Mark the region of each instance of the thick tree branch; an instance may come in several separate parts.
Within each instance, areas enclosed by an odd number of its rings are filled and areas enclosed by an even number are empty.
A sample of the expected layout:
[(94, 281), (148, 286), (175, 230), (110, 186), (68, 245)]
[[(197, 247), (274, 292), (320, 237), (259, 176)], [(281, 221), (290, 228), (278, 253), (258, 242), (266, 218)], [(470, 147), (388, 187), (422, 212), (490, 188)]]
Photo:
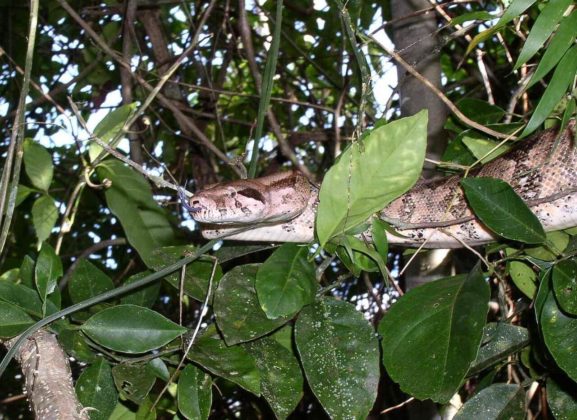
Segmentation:
[[(25, 386), (31, 408), (37, 419), (89, 419), (87, 411), (82, 407), (75, 394), (68, 357), (53, 334), (43, 330), (39, 330), (26, 341), (17, 351), (16, 360), (20, 363), (25, 380)], [(4, 343), (7, 350), (13, 345), (17, 338)]]

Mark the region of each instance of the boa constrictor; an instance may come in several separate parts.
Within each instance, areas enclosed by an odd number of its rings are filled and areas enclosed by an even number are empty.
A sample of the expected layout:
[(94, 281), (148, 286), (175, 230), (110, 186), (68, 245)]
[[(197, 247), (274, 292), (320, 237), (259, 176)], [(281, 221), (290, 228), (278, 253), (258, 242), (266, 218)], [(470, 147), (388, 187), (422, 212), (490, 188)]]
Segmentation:
[[(214, 185), (194, 195), (186, 206), (195, 221), (201, 223), (203, 236), (208, 239), (223, 237), (234, 240), (276, 242), (311, 242), (314, 238), (315, 213), (318, 203), (318, 188), (310, 183), (302, 174), (292, 171), (249, 180), (241, 180)], [(520, 146), (490, 162), (469, 176), (497, 177), (508, 182), (537, 216), (547, 232), (577, 226), (577, 148), (575, 144), (575, 121), (571, 121), (568, 127), (559, 137), (554, 130), (547, 130), (521, 142)], [(418, 182), (411, 190), (391, 203), (375, 216), (394, 225), (401, 237), (387, 233), (390, 243), (408, 246), (418, 246), (424, 243), (427, 248), (457, 248), (465, 244), (473, 246), (495, 241), (496, 236), (477, 220), (468, 206), (459, 182), (461, 176), (453, 176), (438, 180)], [(363, 235), (370, 240), (370, 230)]]

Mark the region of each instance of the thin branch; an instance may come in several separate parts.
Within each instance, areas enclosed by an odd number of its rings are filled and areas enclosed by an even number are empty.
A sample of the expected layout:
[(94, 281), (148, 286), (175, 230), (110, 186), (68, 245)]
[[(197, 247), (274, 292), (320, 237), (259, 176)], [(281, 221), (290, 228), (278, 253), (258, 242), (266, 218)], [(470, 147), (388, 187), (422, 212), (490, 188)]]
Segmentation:
[[(106, 43), (71, 7), (65, 0), (57, 0), (59, 3), (100, 48), (108, 55), (122, 66), (128, 69), (137, 82), (147, 90), (153, 92), (159, 102), (171, 111), (183, 130), (190, 130), (199, 140), (202, 144), (210, 150), (224, 162), (230, 165), (230, 159), (208, 139), (208, 138), (196, 125), (191, 119), (184, 115), (176, 105), (169, 99), (159, 92), (160, 89), (156, 89), (152, 86), (136, 72), (132, 71), (130, 64), (125, 61), (118, 53), (110, 48)], [(242, 174), (233, 165), (232, 169), (240, 176)]]
[[(16, 203), (16, 197), (23, 153), (23, 144), (25, 133), (25, 118), (26, 100), (29, 90), (33, 60), (38, 17), (39, 0), (32, 0), (30, 6), (30, 16), (28, 38), (24, 72), (22, 86), (18, 103), (16, 117), (14, 121), (10, 144), (7, 154), (1, 179), (0, 180), (0, 254), (2, 253), (9, 232)], [(12, 178), (9, 185), (9, 181), (10, 175)]]
[(462, 113), (440, 90), (424, 77), (409, 64), (397, 53), (386, 46), (369, 34), (370, 39), (382, 48), (385, 52), (391, 56), (404, 67), (406, 71), (419, 80), (424, 85), (437, 95), (442, 102), (449, 108), (451, 112), (467, 125), (496, 138), (510, 138), (510, 136), (488, 128), (472, 120)]

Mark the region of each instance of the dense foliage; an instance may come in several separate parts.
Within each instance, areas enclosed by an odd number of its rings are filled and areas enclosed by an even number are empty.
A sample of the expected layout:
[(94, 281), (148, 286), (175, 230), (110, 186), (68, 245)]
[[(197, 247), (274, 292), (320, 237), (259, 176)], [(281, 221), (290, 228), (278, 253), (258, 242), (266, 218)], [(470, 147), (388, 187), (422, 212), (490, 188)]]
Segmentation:
[[(493, 419), (553, 414), (560, 419), (577, 417), (577, 290), (576, 229), (547, 233), (512, 190), (496, 182), (469, 179), (462, 185), (480, 219), (504, 237), (499, 243), (454, 254), (471, 262), (462, 272), (418, 287), (401, 296), (391, 282), (416, 251), (390, 248), (383, 233), (390, 228), (383, 221), (372, 224), (374, 246), (352, 237), (373, 213), (409, 189), (418, 178), (425, 157), (427, 112), (401, 119), (398, 93), (385, 87), (395, 80), (385, 32), (392, 33), (391, 10), (397, 2), (361, 1), (230, 1), (112, 0), (99, 2), (47, 0), (40, 3), (35, 44), (29, 44), (28, 22), (35, 8), (1, 0), (0, 71), (1, 150), (4, 163), (1, 183), (0, 339), (12, 338), (48, 315), (57, 320), (48, 326), (72, 359), (77, 395), (94, 419), (181, 416), (185, 418), (328, 416), (332, 418), (367, 418), (413, 398), (436, 402), (438, 408), (468, 419), (490, 412)], [(437, 46), (444, 92), (452, 109), (444, 127), (450, 142), (439, 165), (445, 173), (467, 170), (509, 148), (483, 131), (522, 137), (549, 126), (566, 126), (575, 111), (577, 13), (571, 0), (438, 2), (427, 10), (438, 17)], [(246, 175), (297, 168), (322, 184), (315, 245), (205, 243), (169, 183), (197, 188)], [(21, 392), (13, 362), (0, 381), (0, 412), (13, 419), (26, 410), (26, 402), (11, 398)], [(18, 97), (30, 85), (24, 119)], [(115, 294), (116, 290), (147, 278), (145, 286)], [(409, 403), (386, 412), (392, 417), (405, 415)], [(173, 272), (155, 280), (154, 273), (171, 267)], [(358, 178), (353, 190), (338, 180)], [(59, 309), (82, 306), (60, 318)], [(93, 298), (109, 292), (107, 300)], [(407, 63), (412, 67), (428, 57)]]

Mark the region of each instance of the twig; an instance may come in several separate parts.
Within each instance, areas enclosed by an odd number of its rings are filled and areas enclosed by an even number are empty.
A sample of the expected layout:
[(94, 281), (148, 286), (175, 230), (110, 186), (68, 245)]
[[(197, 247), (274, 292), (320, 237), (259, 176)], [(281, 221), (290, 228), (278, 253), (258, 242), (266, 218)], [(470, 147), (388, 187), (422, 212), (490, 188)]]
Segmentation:
[[(16, 197), (23, 153), (23, 144), (25, 133), (25, 120), (26, 98), (28, 94), (30, 84), (38, 17), (39, 0), (32, 0), (30, 6), (30, 15), (28, 39), (23, 80), (11, 137), (2, 175), (0, 179), (0, 254), (2, 253), (9, 232), (16, 203)], [(8, 179), (12, 176), (10, 186)]]
[(161, 177), (155, 176), (149, 173), (140, 165), (134, 162), (129, 158), (111, 147), (110, 145), (94, 135), (89, 129), (81, 116), (80, 112), (75, 104), (69, 96), (69, 102), (73, 112), (76, 116), (80, 124), (83, 128), (90, 136), (90, 141), (94, 141), (108, 153), (130, 166), (153, 182), (160, 188), (168, 188), (176, 191), (180, 191), (180, 187), (162, 179)]
[[(170, 378), (166, 383), (153, 404), (151, 410), (156, 406), (168, 388), (173, 382), (175, 377), (179, 373), (194, 342), (198, 334), (200, 327), (205, 316), (208, 312), (208, 303), (212, 294), (212, 286), (214, 277), (216, 272), (217, 262), (216, 258), (215, 258), (211, 274), (209, 281), (207, 293), (201, 309), (199, 318), (194, 331), (187, 345), (183, 355), (179, 363)], [(183, 270), (185, 267), (183, 264)]]
[(370, 35), (368, 35), (370, 39), (382, 48), (386, 53), (390, 55), (405, 68), (405, 70), (417, 79), (439, 97), (440, 100), (445, 103), (452, 113), (458, 117), (465, 124), (489, 135), (498, 138), (508, 138), (509, 135), (501, 133), (486, 127), (472, 120), (466, 116), (435, 86), (427, 79), (424, 77), (409, 64), (397, 53), (386, 46)]
[(380, 414), (385, 414), (389, 412), (393, 411), (402, 407), (408, 404), (414, 400), (416, 399), (413, 396), (405, 401), (399, 404), (388, 408), (380, 412)]
[[(132, 71), (130, 64), (125, 61), (122, 57), (108, 46), (104, 41), (70, 6), (65, 0), (57, 0), (59, 3), (82, 28), (94, 41), (103, 51), (121, 65), (129, 70), (131, 75), (137, 80), (139, 84), (151, 92), (155, 89), (136, 72)], [(183, 129), (189, 130), (198, 138), (200, 142), (222, 160), (227, 163), (230, 163), (230, 159), (210, 141), (206, 135), (200, 130), (192, 120), (183, 114), (175, 104), (161, 93), (157, 93), (156, 98), (160, 103), (171, 111)], [(240, 176), (241, 175), (235, 167), (231, 168)]]

